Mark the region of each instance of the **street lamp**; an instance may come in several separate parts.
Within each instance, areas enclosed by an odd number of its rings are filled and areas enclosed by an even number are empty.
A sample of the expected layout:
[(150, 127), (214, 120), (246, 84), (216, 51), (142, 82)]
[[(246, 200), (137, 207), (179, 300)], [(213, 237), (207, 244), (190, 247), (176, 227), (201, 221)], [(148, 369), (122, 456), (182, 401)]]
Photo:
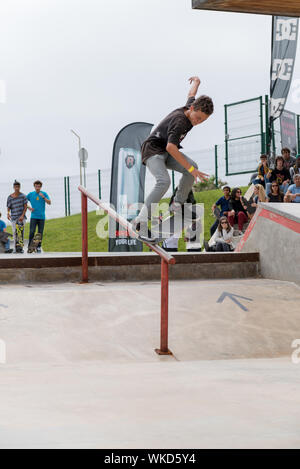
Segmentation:
[[(75, 131), (71, 129), (71, 132), (78, 138), (79, 148), (79, 153), (78, 153), (80, 164), (80, 185), (84, 185), (85, 188), (86, 186), (86, 169), (87, 165), (88, 153), (86, 149), (82, 147), (81, 146), (81, 141), (80, 137)], [(82, 183), (82, 169), (83, 167), (84, 179), (84, 183)]]

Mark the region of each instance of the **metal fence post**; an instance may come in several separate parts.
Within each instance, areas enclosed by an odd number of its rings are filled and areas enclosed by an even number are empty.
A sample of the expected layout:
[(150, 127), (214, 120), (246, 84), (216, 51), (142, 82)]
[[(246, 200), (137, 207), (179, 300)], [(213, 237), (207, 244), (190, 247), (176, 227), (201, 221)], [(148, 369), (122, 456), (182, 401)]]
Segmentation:
[(65, 204), (65, 216), (68, 216), (68, 211), (67, 196), (67, 190), (66, 177), (64, 177), (64, 188)]
[(218, 189), (218, 145), (215, 145), (215, 184)]
[(70, 179), (68, 175), (67, 178), (67, 188), (68, 204), (68, 213), (69, 217), (71, 215), (70, 204), (70, 183), (69, 179)]
[(88, 222), (87, 201), (87, 197), (85, 194), (81, 193), (81, 197), (82, 219), (82, 283), (87, 283), (88, 281)]
[(298, 154), (300, 154), (300, 115), (297, 115), (297, 128), (298, 144)]
[(173, 169), (172, 172), (172, 187), (173, 193), (174, 195), (175, 187), (175, 174)]
[(99, 196), (100, 201), (102, 197), (101, 196), (101, 171), (102, 170), (98, 169), (98, 182)]

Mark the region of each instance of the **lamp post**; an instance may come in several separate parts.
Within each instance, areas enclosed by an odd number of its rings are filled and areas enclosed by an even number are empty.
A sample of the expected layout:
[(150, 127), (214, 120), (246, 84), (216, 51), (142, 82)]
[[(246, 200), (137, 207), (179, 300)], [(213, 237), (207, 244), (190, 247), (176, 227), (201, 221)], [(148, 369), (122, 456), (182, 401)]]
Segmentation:
[[(81, 141), (80, 137), (75, 131), (71, 129), (71, 132), (78, 138), (79, 148), (79, 152), (81, 148)], [(82, 185), (82, 165), (80, 160), (80, 185)]]

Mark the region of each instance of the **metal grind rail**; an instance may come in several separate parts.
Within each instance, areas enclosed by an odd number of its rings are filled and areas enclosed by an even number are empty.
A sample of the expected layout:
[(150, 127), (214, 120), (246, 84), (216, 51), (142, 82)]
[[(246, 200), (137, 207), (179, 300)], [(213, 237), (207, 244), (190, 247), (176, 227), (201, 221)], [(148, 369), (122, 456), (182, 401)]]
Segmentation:
[(140, 239), (138, 235), (134, 230), (131, 224), (125, 218), (121, 216), (107, 203), (103, 202), (98, 198), (87, 191), (85, 187), (79, 185), (78, 189), (81, 193), (82, 227), (82, 283), (88, 283), (88, 222), (87, 199), (91, 200), (102, 209), (113, 219), (125, 228), (131, 237), (138, 239), (148, 246), (153, 251), (160, 256), (161, 260), (161, 323), (160, 344), (160, 348), (154, 350), (160, 355), (170, 355), (172, 354), (168, 348), (168, 301), (169, 279), (169, 264), (175, 264), (175, 258), (159, 246), (148, 243)]

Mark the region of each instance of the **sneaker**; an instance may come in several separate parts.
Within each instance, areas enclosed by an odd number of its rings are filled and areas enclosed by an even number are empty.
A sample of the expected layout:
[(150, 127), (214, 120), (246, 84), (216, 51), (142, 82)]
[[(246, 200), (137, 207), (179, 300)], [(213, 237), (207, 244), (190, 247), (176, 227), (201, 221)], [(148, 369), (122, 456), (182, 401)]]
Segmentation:
[(140, 221), (139, 221), (136, 219), (135, 219), (131, 221), (131, 224), (134, 231), (139, 232), (140, 230)]
[(204, 241), (204, 247), (206, 252), (209, 252), (210, 251), (210, 247), (208, 242), (206, 241)]
[(150, 230), (148, 230), (148, 234), (146, 235), (139, 235), (140, 240), (151, 244), (157, 244), (159, 240), (156, 237), (152, 236)]
[(13, 249), (7, 249), (9, 250), (5, 250), (4, 253), (9, 254), (13, 252)]
[(157, 243), (157, 238), (153, 236), (152, 236), (151, 232), (148, 228), (148, 223), (146, 222), (141, 222), (137, 220), (133, 220), (132, 222), (132, 226), (135, 231), (139, 236), (140, 240), (143, 241), (150, 243)]
[(181, 213), (183, 209), (183, 205), (178, 202), (173, 201), (169, 206), (169, 209), (170, 213), (174, 213), (173, 214), (177, 213)]
[(42, 251), (41, 252), (41, 247), (37, 247), (36, 251), (37, 253), (41, 253)]

